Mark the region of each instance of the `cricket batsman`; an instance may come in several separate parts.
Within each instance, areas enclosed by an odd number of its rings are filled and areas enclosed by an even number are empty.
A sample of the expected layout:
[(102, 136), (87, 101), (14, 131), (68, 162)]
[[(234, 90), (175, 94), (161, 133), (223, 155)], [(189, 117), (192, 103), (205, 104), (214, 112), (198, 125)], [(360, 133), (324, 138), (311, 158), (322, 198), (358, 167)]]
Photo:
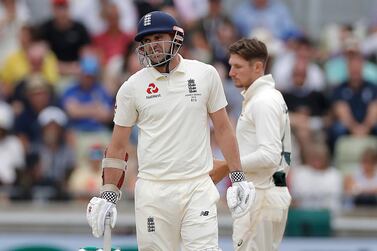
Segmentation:
[(139, 167), (138, 178), (135, 189), (135, 212), (138, 249), (142, 251), (176, 251), (180, 249), (191, 251), (218, 251), (218, 228), (216, 202), (219, 198), (219, 194), (209, 174), (213, 167), (213, 163), (210, 145), (210, 138), (209, 118), (213, 124), (217, 141), (228, 164), (235, 194), (233, 210), (240, 214), (247, 213), (253, 201), (254, 193), (252, 184), (246, 181), (241, 166), (237, 141), (225, 109), (227, 103), (220, 78), (214, 67), (195, 60), (186, 60), (178, 53), (184, 41), (184, 31), (173, 17), (161, 11), (154, 11), (143, 16), (139, 22), (135, 39), (139, 44), (136, 51), (144, 68), (133, 75), (123, 84), (117, 94), (112, 137), (105, 157), (102, 162), (103, 174), (103, 186), (99, 197), (92, 198), (88, 206), (87, 217), (94, 236), (98, 237), (102, 236), (105, 216), (110, 212), (112, 216), (112, 226), (114, 227), (117, 213), (116, 206), (121, 194), (120, 189), (122, 185), (127, 165), (124, 157), (132, 126), (139, 127), (137, 151)]

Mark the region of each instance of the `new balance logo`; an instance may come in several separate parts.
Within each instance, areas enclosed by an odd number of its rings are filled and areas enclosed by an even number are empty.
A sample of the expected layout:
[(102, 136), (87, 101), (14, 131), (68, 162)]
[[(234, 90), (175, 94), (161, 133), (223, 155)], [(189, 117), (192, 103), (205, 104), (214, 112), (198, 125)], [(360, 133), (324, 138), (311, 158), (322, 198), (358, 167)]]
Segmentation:
[(144, 19), (144, 26), (148, 26), (151, 25), (151, 14), (147, 14)]
[(201, 216), (208, 216), (209, 215), (209, 211), (201, 211), (200, 217)]
[(148, 232), (155, 232), (155, 222), (153, 217), (148, 217), (147, 220), (147, 228)]
[(243, 244), (243, 240), (242, 239), (238, 241), (240, 242), (237, 243), (238, 248), (239, 247)]

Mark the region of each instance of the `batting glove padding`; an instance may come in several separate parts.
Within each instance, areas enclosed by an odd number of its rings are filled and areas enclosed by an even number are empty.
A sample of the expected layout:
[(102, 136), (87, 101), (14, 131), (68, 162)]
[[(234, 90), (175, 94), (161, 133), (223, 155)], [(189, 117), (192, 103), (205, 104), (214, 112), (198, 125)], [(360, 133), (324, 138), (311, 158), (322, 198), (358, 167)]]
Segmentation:
[(111, 218), (110, 224), (113, 229), (117, 219), (117, 215), (116, 204), (110, 202), (103, 198), (93, 197), (90, 201), (87, 207), (87, 212), (86, 216), (89, 224), (92, 229), (92, 233), (95, 237), (99, 238), (104, 234), (105, 224), (105, 220), (107, 215)]
[(232, 186), (227, 189), (227, 203), (233, 218), (238, 218), (243, 216), (248, 213), (250, 209), (255, 198), (255, 188), (252, 182), (245, 181), (245, 176), (243, 172), (233, 172), (229, 175), (232, 182)]

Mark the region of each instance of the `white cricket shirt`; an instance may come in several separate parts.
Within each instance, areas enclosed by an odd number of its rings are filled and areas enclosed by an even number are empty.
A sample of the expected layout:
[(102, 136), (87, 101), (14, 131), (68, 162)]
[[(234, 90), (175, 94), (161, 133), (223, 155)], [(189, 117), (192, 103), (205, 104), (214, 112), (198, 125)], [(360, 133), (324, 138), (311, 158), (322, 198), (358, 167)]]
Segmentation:
[(240, 151), (241, 159), (241, 164), (248, 180), (252, 181), (257, 188), (267, 188), (273, 185), (272, 176), (279, 168), (282, 160), (281, 154), (283, 149), (283, 137), (289, 137), (288, 144), (284, 144), (286, 148), (285, 151), (290, 152), (290, 129), (287, 106), (280, 92), (275, 89), (275, 83), (271, 75), (264, 75), (253, 82), (247, 90), (242, 92), (244, 99), (242, 107), (242, 112), (238, 120), (236, 133)]
[(138, 152), (139, 177), (152, 180), (175, 180), (192, 178), (207, 174), (213, 167), (212, 155), (210, 145), (209, 113), (213, 113), (226, 106), (227, 104), (221, 80), (214, 67), (195, 60), (183, 59), (180, 55), (180, 64), (169, 74), (163, 75), (152, 67), (142, 69), (130, 77), (121, 87), (117, 94), (116, 101), (116, 112), (114, 118), (114, 124), (130, 127), (136, 124), (139, 128), (137, 154)]

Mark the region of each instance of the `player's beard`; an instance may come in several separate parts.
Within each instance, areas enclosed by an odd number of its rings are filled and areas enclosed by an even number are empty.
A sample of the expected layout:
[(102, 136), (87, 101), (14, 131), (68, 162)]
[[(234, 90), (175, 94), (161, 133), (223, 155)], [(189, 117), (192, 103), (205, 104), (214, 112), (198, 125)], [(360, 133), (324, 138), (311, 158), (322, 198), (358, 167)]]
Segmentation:
[(156, 48), (151, 48), (151, 54), (149, 55), (148, 56), (152, 63), (157, 66), (163, 66), (167, 65), (171, 58), (171, 53), (170, 55), (171, 50), (171, 46), (174, 46), (169, 42), (163, 42)]
[[(168, 61), (169, 55), (164, 53), (156, 53), (152, 55), (150, 55), (148, 56), (151, 61), (154, 65), (162, 66), (166, 64)], [(166, 62), (161, 64), (159, 63), (163, 62), (166, 61)]]

